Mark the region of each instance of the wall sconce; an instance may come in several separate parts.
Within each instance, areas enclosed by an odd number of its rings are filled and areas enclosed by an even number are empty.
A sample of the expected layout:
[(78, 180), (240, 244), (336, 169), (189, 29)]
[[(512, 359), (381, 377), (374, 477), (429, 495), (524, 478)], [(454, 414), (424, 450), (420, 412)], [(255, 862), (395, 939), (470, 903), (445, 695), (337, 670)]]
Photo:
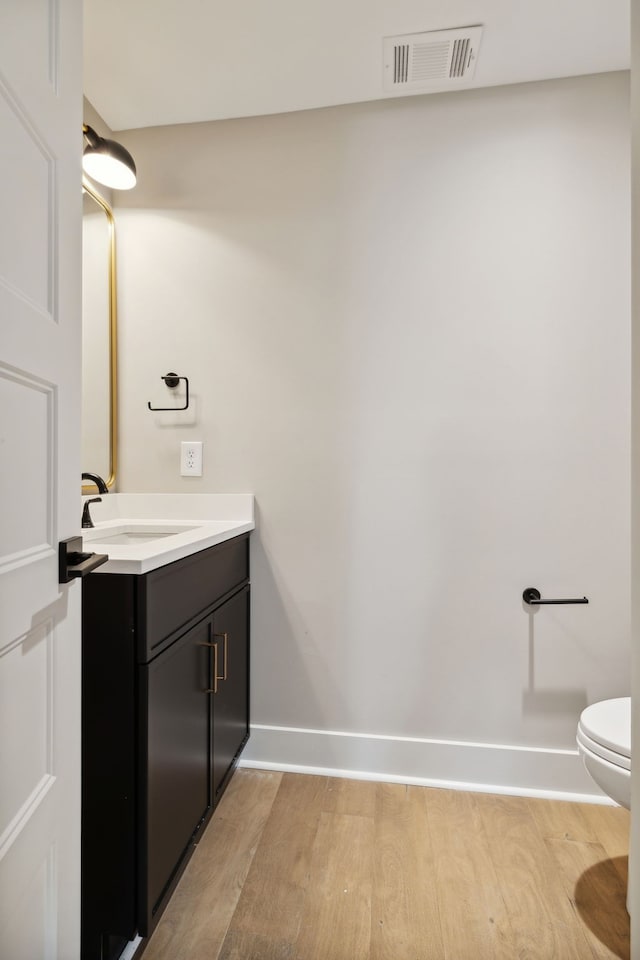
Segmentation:
[(115, 141), (100, 137), (90, 126), (83, 124), (83, 135), (87, 144), (83, 152), (83, 169), (91, 178), (104, 185), (116, 189), (130, 189), (136, 185), (136, 166), (131, 154), (120, 144)]

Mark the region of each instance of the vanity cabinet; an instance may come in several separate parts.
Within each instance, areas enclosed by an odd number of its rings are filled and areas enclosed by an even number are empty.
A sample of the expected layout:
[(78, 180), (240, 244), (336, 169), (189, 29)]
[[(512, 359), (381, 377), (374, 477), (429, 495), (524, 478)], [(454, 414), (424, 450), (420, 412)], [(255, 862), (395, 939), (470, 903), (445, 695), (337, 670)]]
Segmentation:
[(82, 960), (109, 960), (118, 956), (127, 939), (151, 934), (203, 829), (230, 779), (249, 732), (249, 537), (245, 534), (143, 575), (97, 573), (85, 578), (83, 593), (83, 825)]

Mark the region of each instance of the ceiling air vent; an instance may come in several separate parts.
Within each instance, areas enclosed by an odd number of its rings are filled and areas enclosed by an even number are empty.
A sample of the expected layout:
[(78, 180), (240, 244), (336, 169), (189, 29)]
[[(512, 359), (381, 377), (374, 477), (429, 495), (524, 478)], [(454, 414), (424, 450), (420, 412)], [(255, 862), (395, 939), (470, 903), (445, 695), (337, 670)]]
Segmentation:
[(462, 83), (467, 83), (473, 78), (482, 32), (482, 26), (427, 32), (384, 38), (384, 89), (402, 94), (452, 88)]

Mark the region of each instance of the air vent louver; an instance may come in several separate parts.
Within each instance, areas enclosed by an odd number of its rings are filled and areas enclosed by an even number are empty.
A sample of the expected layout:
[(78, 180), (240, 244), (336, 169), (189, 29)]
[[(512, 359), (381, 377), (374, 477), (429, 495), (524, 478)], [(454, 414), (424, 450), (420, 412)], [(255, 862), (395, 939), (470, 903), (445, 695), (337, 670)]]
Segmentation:
[(393, 90), (401, 94), (447, 89), (463, 82), (467, 83), (473, 78), (483, 27), (476, 26), (460, 29), (428, 32), (384, 38), (384, 85), (386, 90)]
[(409, 48), (409, 44), (399, 44), (394, 47), (394, 83), (401, 83), (407, 82), (408, 78)]

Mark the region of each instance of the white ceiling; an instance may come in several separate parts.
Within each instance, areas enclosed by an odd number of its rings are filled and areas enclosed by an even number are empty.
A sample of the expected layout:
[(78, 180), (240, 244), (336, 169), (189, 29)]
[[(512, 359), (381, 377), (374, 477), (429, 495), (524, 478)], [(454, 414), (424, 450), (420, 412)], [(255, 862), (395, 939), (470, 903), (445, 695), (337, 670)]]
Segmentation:
[(382, 89), (382, 37), (479, 24), (485, 27), (472, 88), (625, 69), (629, 66), (629, 0), (224, 0), (84, 0), (85, 30), (85, 94), (113, 130), (275, 113), (378, 99), (388, 96)]

